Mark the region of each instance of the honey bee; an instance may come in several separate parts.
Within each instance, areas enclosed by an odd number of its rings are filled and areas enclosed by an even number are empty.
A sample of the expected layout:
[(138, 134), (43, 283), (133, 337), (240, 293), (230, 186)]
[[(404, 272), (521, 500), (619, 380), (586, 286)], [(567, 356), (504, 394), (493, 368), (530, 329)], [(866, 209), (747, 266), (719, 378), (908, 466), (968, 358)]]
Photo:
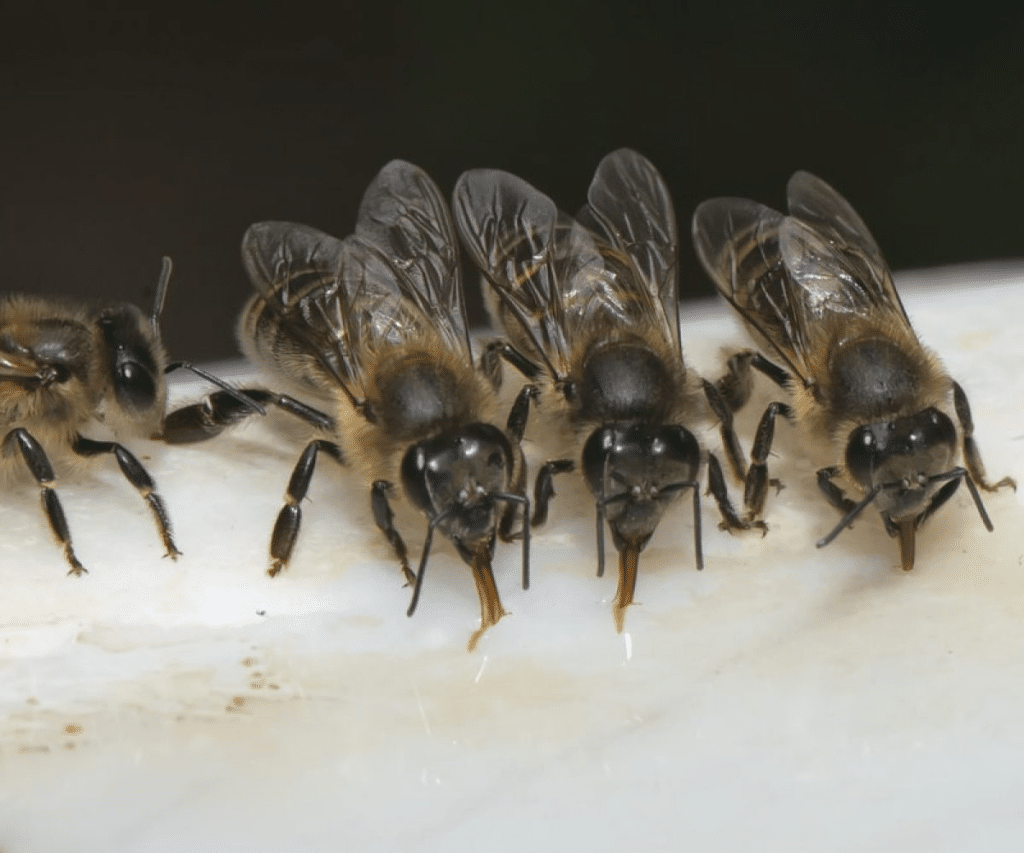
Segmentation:
[[(791, 394), (790, 404), (772, 403), (762, 417), (753, 446), (744, 500), (749, 517), (761, 517), (765, 500), (766, 464), (777, 414), (794, 418), (816, 440), (825, 444), (836, 464), (817, 471), (817, 482), (827, 501), (842, 513), (842, 519), (816, 546), (827, 546), (871, 504), (879, 511), (888, 534), (899, 539), (903, 570), (914, 566), (916, 532), (965, 482), (985, 527), (993, 529), (977, 488), (992, 492), (1004, 486), (1017, 487), (1010, 477), (989, 485), (973, 435), (974, 426), (966, 393), (946, 372), (936, 355), (920, 343), (906, 314), (881, 251), (863, 221), (844, 198), (823, 181), (806, 172), (796, 172), (787, 185), (789, 216), (747, 199), (717, 198), (699, 205), (693, 218), (693, 239), (699, 259), (721, 293), (742, 318), (764, 352), (780, 358), (783, 368), (754, 352), (740, 354), (741, 370), (759, 369)], [(958, 442), (966, 468), (956, 464)]]
[[(309, 442), (295, 468), (271, 538), (271, 577), (287, 565), (299, 530), (301, 507), (320, 451), (343, 463), (350, 458), (367, 476), (374, 520), (387, 538), (413, 591), (408, 616), (416, 610), (435, 528), (448, 537), (472, 570), (480, 601), (481, 621), (469, 644), (471, 651), (481, 634), (504, 615), (491, 565), (495, 535), (508, 542), (520, 507), (529, 519), (530, 501), (524, 494), (525, 466), (520, 444), (534, 390), (526, 386), (518, 397), (504, 429), (495, 425), (498, 394), (482, 372), (474, 367), (461, 286), (458, 245), (445, 200), (431, 179), (419, 167), (397, 160), (385, 165), (364, 194), (354, 234), (342, 241), (304, 225), (270, 221), (253, 225), (243, 239), (243, 261), (258, 294), (245, 306), (238, 326), (243, 350), (256, 363), (291, 386), (334, 404), (321, 429), (326, 436)], [(417, 572), (410, 571), (406, 546), (394, 523), (389, 497), (398, 481), (409, 501), (428, 518), (427, 532)], [(523, 588), (529, 583), (529, 525), (522, 525)]]
[(213, 376), (185, 362), (168, 363), (158, 324), (173, 265), (165, 257), (153, 309), (148, 318), (134, 305), (119, 302), (94, 308), (75, 301), (24, 295), (0, 296), (0, 425), (4, 434), (0, 452), (7, 473), (15, 477), (25, 472), (16, 462), (18, 456), (40, 490), (42, 507), (50, 527), (70, 567), (69, 574), (80, 575), (87, 571), (75, 553), (67, 519), (55, 486), (56, 477), (50, 455), (64, 462), (107, 454), (113, 455), (123, 475), (146, 501), (168, 556), (175, 559), (181, 554), (175, 544), (166, 507), (150, 475), (136, 457), (118, 441), (97, 440), (81, 434), (92, 422), (101, 423), (116, 437), (163, 439), (186, 429), (203, 404), (183, 408), (166, 418), (166, 373), (184, 366), (226, 389), (221, 393), (238, 408), (263, 411), (261, 406), (226, 387)]
[[(489, 309), (509, 341), (494, 350), (533, 380), (543, 382), (547, 395), (565, 407), (565, 419), (577, 438), (581, 471), (596, 502), (597, 575), (604, 571), (604, 528), (606, 521), (619, 554), (619, 577), (613, 613), (618, 630), (622, 632), (626, 608), (633, 602), (640, 556), (668, 507), (688, 489), (693, 495), (694, 541), (697, 568), (703, 568), (700, 509), (701, 449), (693, 433), (682, 423), (706, 416), (708, 407), (721, 420), (724, 445), (738, 475), (745, 474), (743, 456), (732, 428), (731, 414), (718, 388), (684, 367), (678, 317), (676, 220), (668, 190), (654, 166), (636, 152), (622, 148), (604, 158), (595, 172), (586, 204), (575, 219), (559, 211), (553, 201), (521, 179), (498, 170), (474, 170), (461, 175), (454, 192), (453, 214), (464, 243), (489, 285)], [(551, 460), (537, 473), (534, 525), (546, 520), (554, 475), (574, 469), (574, 459)], [(730, 530), (765, 526), (740, 520), (731, 508), (718, 459), (708, 454), (710, 489)]]

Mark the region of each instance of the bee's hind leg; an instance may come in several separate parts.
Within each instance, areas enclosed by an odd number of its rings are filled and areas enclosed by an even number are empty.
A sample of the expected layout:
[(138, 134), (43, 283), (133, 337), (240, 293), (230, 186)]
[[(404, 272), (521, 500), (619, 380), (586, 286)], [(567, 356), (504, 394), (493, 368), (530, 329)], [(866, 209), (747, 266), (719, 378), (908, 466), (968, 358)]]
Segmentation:
[(977, 486), (987, 491), (993, 492), (1004, 486), (1009, 486), (1016, 492), (1016, 483), (1011, 477), (1005, 477), (993, 485), (987, 482), (984, 468), (977, 445), (973, 437), (974, 425), (967, 397), (961, 386), (954, 381), (953, 386), (955, 411), (963, 432), (963, 455), (971, 478)]
[(327, 440), (314, 440), (307, 445), (294, 468), (285, 493), (285, 504), (279, 512), (272, 534), (270, 548), (271, 564), (267, 571), (268, 575), (275, 577), (288, 563), (298, 535), (301, 522), (301, 501), (305, 498), (315, 469), (316, 459), (319, 452), (325, 452), (341, 465), (345, 464), (344, 456), (339, 446)]
[(160, 438), (168, 444), (186, 444), (199, 442), (215, 437), (227, 429), (247, 419), (258, 412), (253, 403), (267, 406), (272, 405), (321, 430), (332, 431), (335, 423), (329, 416), (291, 397), (262, 389), (243, 389), (239, 391), (217, 391), (201, 401), (178, 409), (168, 413), (163, 422)]

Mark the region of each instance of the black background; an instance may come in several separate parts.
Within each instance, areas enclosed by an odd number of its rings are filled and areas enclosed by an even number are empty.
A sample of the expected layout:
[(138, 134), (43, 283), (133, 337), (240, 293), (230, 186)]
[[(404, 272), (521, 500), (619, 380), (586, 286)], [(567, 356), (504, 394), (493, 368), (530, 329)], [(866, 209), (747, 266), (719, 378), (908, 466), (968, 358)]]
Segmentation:
[(786, 179), (798, 167), (818, 173), (852, 201), (897, 269), (1024, 255), (1020, 201), (1024, 187), (1024, 62), (1020, 45), (1024, 11), (996, 19), (967, 6), (946, 17), (936, 5), (913, 11), (815, 3), (620, 3), (571, 2), (354, 4), (342, 1), (330, 7), (217, 5), (191, 11), (177, 4), (135, 9), (99, 4), (6, 11), (0, 42), (2, 113), (0, 254), (4, 289), (127, 299), (148, 306), (164, 253), (177, 263), (163, 326), (172, 356), (200, 360), (231, 356), (233, 319), (250, 289), (237, 255), (240, 235), (254, 220), (290, 218), (342, 236), (351, 229), (361, 191), (384, 162), (398, 156), (423, 166), (447, 193), (464, 168), (493, 165), (520, 174), (569, 210), (577, 209), (598, 159), (620, 145), (638, 148), (659, 166), (672, 191), (685, 241), (680, 280), (684, 297), (711, 293), (684, 236), (695, 204), (714, 195), (743, 195), (781, 207)]

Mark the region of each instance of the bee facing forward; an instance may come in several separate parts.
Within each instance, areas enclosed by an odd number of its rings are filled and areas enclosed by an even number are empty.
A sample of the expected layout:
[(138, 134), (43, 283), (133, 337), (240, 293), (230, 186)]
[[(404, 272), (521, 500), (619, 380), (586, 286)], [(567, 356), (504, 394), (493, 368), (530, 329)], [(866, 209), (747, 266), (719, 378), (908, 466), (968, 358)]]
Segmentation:
[[(167, 511), (153, 481), (138, 459), (119, 442), (86, 438), (81, 432), (94, 421), (102, 424), (117, 437), (162, 439), (188, 429), (202, 403), (182, 409), (165, 418), (166, 394), (165, 372), (181, 367), (193, 367), (182, 362), (168, 365), (159, 330), (159, 319), (171, 270), (170, 260), (165, 258), (152, 313), (148, 318), (134, 305), (122, 303), (92, 308), (73, 301), (12, 294), (0, 299), (0, 430), (5, 468), (16, 476), (26, 470), (40, 489), (42, 508), (74, 576), (87, 572), (73, 549), (69, 526), (54, 484), (56, 478), (50, 455), (67, 463), (71, 458), (113, 454), (125, 478), (137, 489), (147, 503), (168, 556), (175, 558), (180, 555), (173, 539)], [(235, 407), (260, 409), (240, 395), (225, 390), (224, 397), (236, 396)], [(219, 381), (201, 371), (195, 371), (215, 382)], [(16, 464), (19, 455), (25, 467)]]
[[(787, 185), (789, 216), (747, 199), (721, 198), (701, 203), (693, 218), (693, 238), (700, 260), (723, 296), (735, 308), (766, 353), (782, 360), (784, 368), (749, 352), (738, 360), (749, 369), (753, 365), (792, 393), (792, 406), (774, 402), (763, 416), (753, 447), (744, 503), (752, 518), (762, 514), (766, 490), (766, 464), (776, 414), (792, 415), (814, 438), (826, 444), (838, 464), (817, 471), (818, 484), (827, 501), (843, 513), (843, 519), (817, 545), (826, 546), (868, 506), (875, 504), (890, 535), (899, 538), (903, 570), (914, 566), (916, 530), (966, 482), (985, 527), (993, 530), (977, 488), (991, 491), (1016, 484), (1008, 477), (991, 486), (986, 480), (967, 397), (913, 331), (878, 245), (849, 203), (826, 183), (806, 172), (796, 172)], [(966, 468), (956, 465), (958, 441)]]
[[(266, 222), (253, 225), (243, 239), (243, 261), (258, 293), (243, 311), (238, 332), (244, 351), (255, 362), (299, 390), (333, 401), (332, 415), (322, 424), (328, 437), (310, 442), (296, 466), (271, 538), (271, 576), (287, 565), (299, 530), (300, 504), (308, 488), (319, 451), (342, 463), (349, 455), (371, 482), (371, 504), (375, 521), (390, 542), (408, 582), (415, 585), (408, 615), (417, 607), (435, 527), (447, 536), (472, 570), (481, 604), (481, 625), (470, 641), (471, 650), (482, 633), (504, 615), (491, 567), (494, 538), (510, 539), (520, 505), (529, 518), (529, 501), (524, 495), (525, 469), (520, 443), (533, 390), (522, 391), (503, 430), (495, 425), (498, 398), (490, 382), (474, 368), (464, 309), (457, 244), (446, 203), (429, 177), (413, 165), (395, 160), (383, 168), (364, 194), (354, 234), (343, 241), (297, 223)], [(409, 501), (429, 519), (418, 573), (410, 571), (406, 546), (394, 523), (388, 496), (399, 481)], [(524, 524), (522, 549), (523, 587), (528, 585), (529, 528)]]
[[(619, 579), (613, 616), (621, 632), (626, 608), (633, 601), (639, 558), (667, 508), (686, 490), (693, 492), (694, 538), (697, 568), (703, 565), (700, 520), (700, 446), (684, 423), (705, 415), (708, 405), (722, 421), (723, 438), (735, 471), (745, 473), (730, 414), (716, 388), (695, 376), (683, 364), (678, 318), (676, 222), (669, 194), (658, 171), (638, 153), (623, 149), (608, 155), (599, 165), (587, 196), (589, 201), (575, 220), (558, 210), (553, 201), (516, 176), (496, 170), (473, 170), (460, 177), (454, 192), (453, 213), (464, 242), (490, 286), (490, 309), (510, 342), (500, 353), (532, 379), (544, 377), (548, 394), (566, 406), (566, 420), (580, 440), (581, 470), (596, 501), (598, 575), (603, 574), (605, 521), (620, 554)], [(572, 459), (548, 462), (537, 476), (535, 525), (545, 520), (554, 474), (574, 468)], [(731, 512), (718, 460), (709, 454), (710, 486), (730, 530), (751, 527)]]

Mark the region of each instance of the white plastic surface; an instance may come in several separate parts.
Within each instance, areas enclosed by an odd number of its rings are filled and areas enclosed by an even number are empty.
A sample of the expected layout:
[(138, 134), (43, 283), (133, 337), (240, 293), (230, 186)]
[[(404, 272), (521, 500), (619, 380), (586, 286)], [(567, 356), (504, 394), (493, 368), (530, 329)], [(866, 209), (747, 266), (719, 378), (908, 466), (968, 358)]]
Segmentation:
[[(813, 545), (838, 519), (816, 491), (813, 460), (800, 460), (801, 441), (782, 423), (772, 469), (788, 486), (768, 502), (769, 536), (731, 537), (716, 530), (716, 510), (704, 501), (705, 572), (695, 572), (688, 502), (667, 517), (642, 557), (637, 599), (621, 636), (613, 628), (614, 563), (601, 581), (594, 576), (593, 507), (576, 479), (562, 478), (550, 521), (535, 537), (532, 589), (518, 588), (518, 548), (499, 548), (494, 568), (508, 615), (467, 654), (479, 607), (470, 574), (448, 545), (437, 543), (417, 615), (405, 618), (409, 593), (372, 522), (367, 492), (356, 478), (321, 459), (292, 566), (274, 581), (264, 574), (270, 529), (301, 443), (281, 429), (279, 417), (250, 425), (208, 445), (180, 448), (134, 443), (167, 500), (184, 557), (166, 561), (143, 504), (110, 464), (97, 463), (83, 479), (59, 485), (86, 577), (67, 577), (33, 492), (4, 495), (0, 560), (0, 852), (44, 851), (481, 850), (1020, 850), (1024, 835), (1024, 492), (983, 496), (996, 530), (987, 534), (964, 488), (920, 533), (916, 570), (905, 574), (875, 512), (821, 551)], [(1024, 273), (1017, 267), (922, 272), (899, 277), (904, 300), (922, 340), (938, 351), (971, 400), (981, 452), (993, 480), (1008, 474), (1024, 484)], [(739, 326), (718, 303), (685, 308), (684, 341), (690, 363), (714, 376), (720, 346), (745, 344)], [(418, 553), (424, 525), (407, 511), (398, 517), (413, 553)], [(759, 412), (752, 407), (738, 422), (746, 448)], [(951, 276), (965, 286), (928, 287)], [(698, 435), (717, 450), (716, 431)]]

